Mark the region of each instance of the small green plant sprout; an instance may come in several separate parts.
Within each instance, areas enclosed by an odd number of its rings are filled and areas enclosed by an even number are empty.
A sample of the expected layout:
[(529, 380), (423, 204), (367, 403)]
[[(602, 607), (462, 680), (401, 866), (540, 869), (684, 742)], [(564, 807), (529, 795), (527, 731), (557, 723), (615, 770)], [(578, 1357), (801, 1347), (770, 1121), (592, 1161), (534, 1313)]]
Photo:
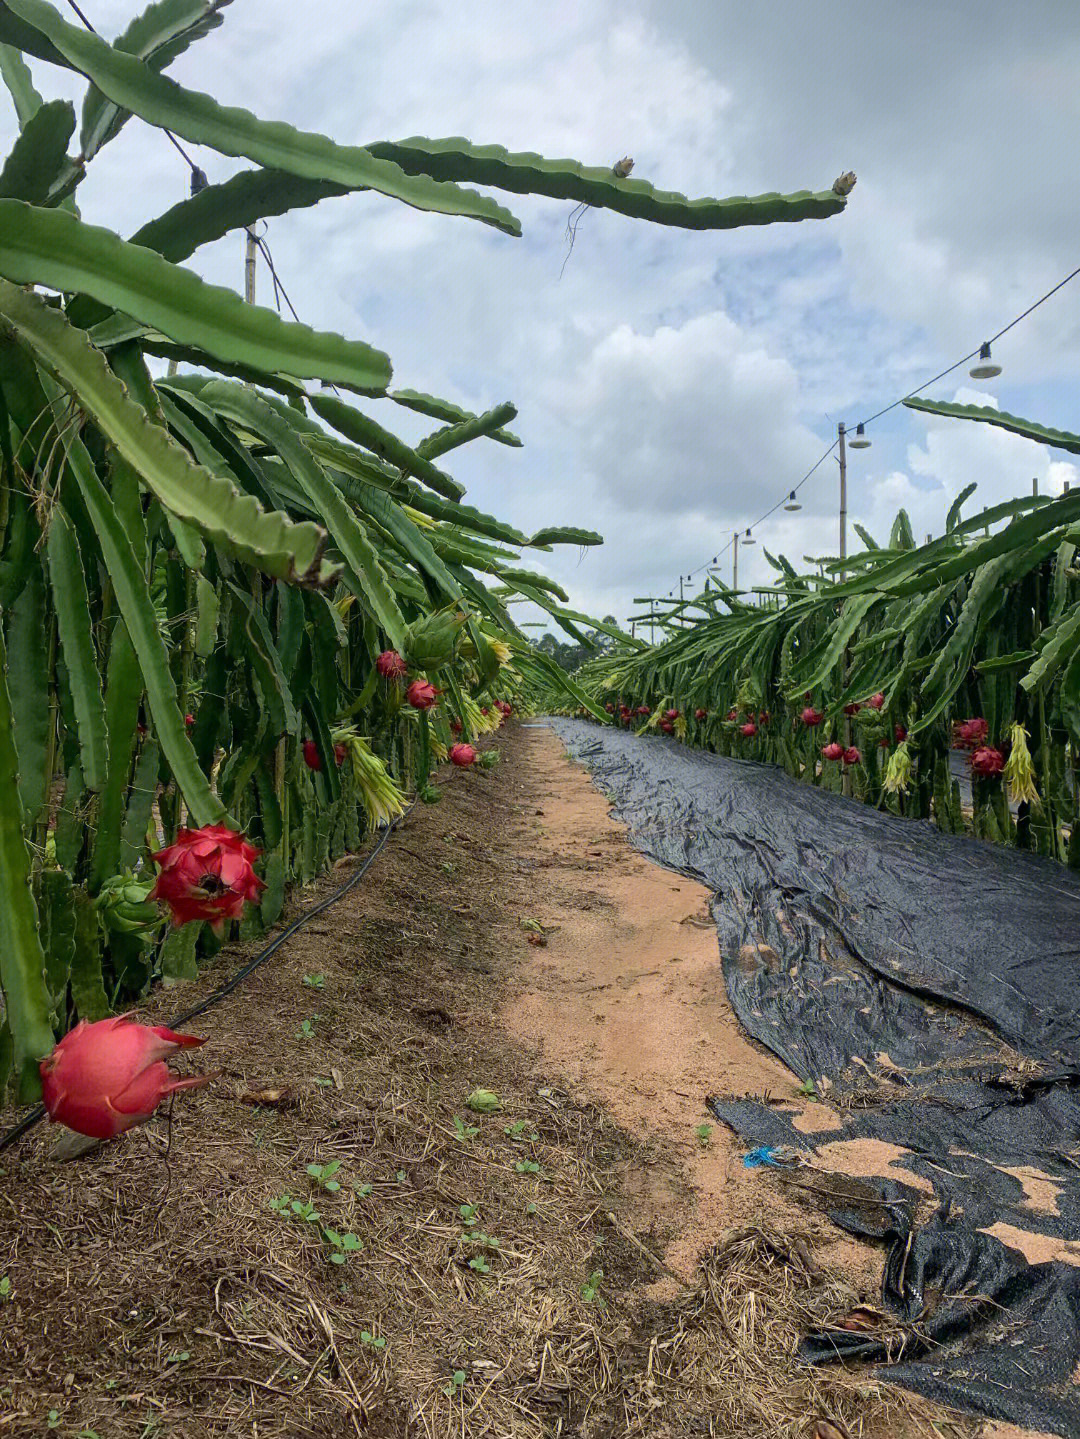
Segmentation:
[(462, 1243), (479, 1247), (480, 1253), (469, 1260), (469, 1267), (478, 1272), (485, 1273), (490, 1272), (490, 1266), (485, 1257), (485, 1251), (499, 1252), (501, 1241), (480, 1231), (478, 1227), (479, 1219), (476, 1205), (464, 1204), (458, 1207), (463, 1229)]
[(191, 1356), (189, 1351), (182, 1351), (172, 1353), (166, 1357), (166, 1363), (172, 1365), (179, 1365), (189, 1360)]
[(400, 1168), (396, 1173), (396, 1180), (398, 1184), (403, 1184), (407, 1182), (408, 1175), (406, 1171)]
[[(294, 1217), (317, 1228), (322, 1242), (330, 1252), (330, 1262), (336, 1265), (344, 1265), (350, 1253), (358, 1251), (363, 1247), (359, 1238), (353, 1233), (341, 1233), (323, 1224), (321, 1215), (312, 1202), (293, 1199), (287, 1192), (278, 1197), (267, 1201), (271, 1210), (285, 1218)], [(336, 1181), (332, 1181), (337, 1189)]]
[(581, 1299), (587, 1304), (596, 1304), (602, 1307), (605, 1302), (600, 1294), (600, 1289), (604, 1275), (603, 1269), (599, 1267), (591, 1272), (580, 1290)]
[(303, 986), (317, 990), (322, 990), (325, 985), (325, 977), (321, 974), (305, 974), (302, 979)]
[(461, 1392), (467, 1380), (467, 1376), (465, 1370), (455, 1369), (452, 1374), (450, 1382), (444, 1387), (442, 1392), (449, 1398), (453, 1398)]
[(285, 1218), (295, 1217), (307, 1223), (317, 1224), (321, 1221), (321, 1216), (311, 1201), (303, 1201), (293, 1198), (287, 1191), (279, 1196), (268, 1201), (268, 1207), (274, 1212)]
[(541, 1167), (538, 1162), (530, 1160), (523, 1160), (517, 1162), (514, 1167), (516, 1172), (520, 1174), (541, 1174)]
[(526, 1215), (530, 1216), (534, 1216), (537, 1214), (538, 1210), (537, 1206), (535, 1202), (529, 1202), (526, 1207)]
[(330, 1193), (336, 1193), (341, 1187), (335, 1176), (340, 1168), (341, 1160), (335, 1160), (321, 1166), (315, 1163), (308, 1164), (306, 1172), (321, 1188)]
[(796, 1092), (801, 1096), (816, 1101), (820, 1098), (813, 1078), (807, 1078), (802, 1084), (798, 1086)]
[(469, 1109), (482, 1114), (488, 1114), (496, 1112), (503, 1106), (501, 1100), (495, 1092), (481, 1088), (477, 1088), (472, 1091), (466, 1102)]
[(440, 870), (447, 874), (451, 874), (455, 872), (456, 868), (455, 864), (449, 861), (445, 861), (440, 864)]
[(520, 925), (522, 929), (528, 932), (540, 934), (544, 934), (544, 926), (538, 921), (532, 918), (524, 917), (520, 921)]
[(373, 1193), (373, 1187), (369, 1182), (358, 1186), (353, 1186), (355, 1195), (360, 1198), (367, 1198)]
[(360, 1335), (361, 1343), (368, 1347), (380, 1351), (386, 1348), (387, 1341), (385, 1337), (374, 1335), (372, 1331), (368, 1330), (362, 1330)]
[(332, 1087), (334, 1081), (330, 1078), (320, 1077), (315, 1077), (313, 1081), (316, 1086), (323, 1088)]
[(532, 1128), (528, 1120), (520, 1119), (505, 1127), (503, 1133), (514, 1141), (535, 1143), (539, 1141), (539, 1136), (536, 1132), (526, 1133)]
[(0, 1279), (0, 1303), (5, 1303), (10, 1301), (12, 1296), (12, 1286), (10, 1277), (4, 1274)]
[(454, 1127), (458, 1138), (462, 1140), (470, 1140), (476, 1137), (479, 1132), (478, 1126), (468, 1125), (458, 1116), (454, 1116), (453, 1121)]
[(696, 1127), (695, 1134), (701, 1147), (708, 1149), (713, 1131), (713, 1125), (703, 1122)]
[(295, 1038), (300, 1039), (310, 1039), (314, 1037), (314, 1027), (322, 1017), (317, 1013), (312, 1015), (309, 1019), (305, 1019), (301, 1022), (300, 1027), (296, 1033)]
[(55, 1409), (50, 1409), (47, 1421), (47, 1428), (50, 1430), (55, 1430), (59, 1428), (61, 1421), (60, 1413)]
[(352, 1233), (342, 1233), (327, 1227), (322, 1227), (321, 1231), (324, 1242), (331, 1251), (329, 1257), (331, 1263), (339, 1266), (346, 1264), (349, 1254), (360, 1251), (363, 1247), (359, 1237)]

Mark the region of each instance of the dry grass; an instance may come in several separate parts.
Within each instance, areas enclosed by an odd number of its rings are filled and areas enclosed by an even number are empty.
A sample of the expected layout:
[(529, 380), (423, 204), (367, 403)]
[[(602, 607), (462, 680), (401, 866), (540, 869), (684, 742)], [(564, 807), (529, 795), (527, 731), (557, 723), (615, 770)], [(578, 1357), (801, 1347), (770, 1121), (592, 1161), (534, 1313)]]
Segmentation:
[[(443, 1439), (720, 1435), (810, 1437), (825, 1419), (851, 1439), (972, 1434), (975, 1425), (934, 1421), (927, 1406), (861, 1375), (808, 1370), (795, 1357), (798, 1338), (860, 1297), (816, 1269), (807, 1241), (758, 1230), (731, 1236), (704, 1260), (698, 1284), (675, 1297), (658, 1257), (668, 1236), (651, 1230), (628, 1196), (628, 1172), (671, 1165), (661, 1145), (638, 1146), (595, 1108), (577, 1101), (494, 1028), (490, 1018), (506, 969), (525, 945), (519, 917), (536, 912), (543, 878), (523, 863), (506, 818), (536, 804), (509, 740), (500, 769), (453, 783), (441, 805), (418, 809), (357, 890), (295, 938), (240, 991), (204, 1018), (205, 1066), (224, 1069), (217, 1084), (177, 1102), (168, 1154), (166, 1119), (66, 1164), (50, 1158), (56, 1136), (41, 1129), (4, 1157), (0, 1183), (0, 1275), (10, 1277), (11, 1299), (0, 1306), (4, 1361), (0, 1405), (1, 1438), (58, 1433), (68, 1439), (327, 1439), (348, 1436)], [(319, 1226), (279, 1207), (284, 1195), (316, 1205), (323, 1226), (359, 1236), (364, 1247), (336, 1266)], [(245, 958), (236, 946), (182, 996), (194, 1001)], [(499, 1091), (503, 1112), (477, 1117), (464, 1103), (476, 1084)], [(340, 1161), (334, 1193), (318, 1187), (306, 1167)], [(177, 1007), (175, 995), (157, 994), (146, 1008), (158, 1020)], [(285, 1091), (276, 1103), (250, 1104), (253, 1092)], [(474, 1205), (477, 1223), (465, 1224), (460, 1206)], [(317, 1011), (310, 1039), (301, 1027)]]
[(749, 1439), (883, 1435), (960, 1435), (973, 1433), (974, 1426), (859, 1374), (836, 1368), (810, 1369), (796, 1357), (801, 1335), (828, 1327), (851, 1309), (857, 1297), (842, 1279), (819, 1271), (806, 1241), (762, 1226), (732, 1232), (702, 1259), (700, 1284), (682, 1299), (651, 1319), (646, 1360), (625, 1373), (619, 1400), (627, 1435), (739, 1435)]

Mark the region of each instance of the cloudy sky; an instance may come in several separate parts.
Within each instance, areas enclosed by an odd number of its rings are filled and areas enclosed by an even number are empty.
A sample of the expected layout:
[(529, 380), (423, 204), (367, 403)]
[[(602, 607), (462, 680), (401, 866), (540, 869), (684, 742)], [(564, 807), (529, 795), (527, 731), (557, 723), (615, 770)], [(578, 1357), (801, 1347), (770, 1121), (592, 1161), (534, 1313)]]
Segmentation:
[[(856, 2), (845, 0), (550, 0), (426, 0), (373, 8), (347, 0), (233, 0), (222, 27), (173, 66), (173, 76), (226, 102), (352, 143), (417, 134), (453, 135), (605, 165), (631, 154), (637, 175), (693, 196), (825, 189), (848, 168), (859, 175), (847, 212), (830, 220), (698, 234), (588, 211), (565, 269), (568, 203), (506, 196), (526, 232), (517, 241), (469, 220), (423, 214), (364, 193), (271, 221), (267, 236), (279, 271), (304, 321), (374, 343), (393, 357), (396, 384), (443, 395), (477, 411), (511, 398), (524, 450), (477, 442), (449, 465), (474, 501), (528, 530), (546, 523), (584, 524), (605, 534), (605, 547), (540, 557), (583, 610), (629, 616), (635, 596), (667, 594), (799, 480), (833, 437), (976, 347), (1080, 262), (1075, 217), (1080, 92), (1080, 13), (1073, 0)], [(976, 479), (974, 506), (1080, 479), (1067, 457), (982, 426), (931, 420), (899, 408), (871, 427), (872, 448), (850, 458), (850, 514), (883, 541), (901, 504), (919, 536), (940, 532), (951, 498)], [(928, 392), (939, 398), (979, 399), (1061, 428), (1078, 428), (1072, 404), (1080, 368), (1080, 277), (994, 347), (1004, 375), (978, 386), (961, 371)], [(187, 193), (188, 172), (165, 138), (135, 120), (95, 161), (79, 195), (84, 218), (128, 233)], [(801, 491), (802, 513), (778, 516), (758, 532), (765, 545), (792, 558), (836, 552), (837, 469), (830, 458)], [(194, 265), (214, 281), (241, 284), (242, 239), (235, 235), (198, 254)], [(82, 0), (98, 30), (114, 35), (140, 7), (130, 0)], [(37, 84), (47, 95), (76, 94), (72, 75), (33, 62)], [(429, 426), (384, 401), (372, 413), (414, 440)], [(760, 546), (740, 556), (740, 581), (767, 584), (772, 574)], [(194, 149), (213, 181), (240, 167)], [(14, 116), (0, 108), (0, 143), (11, 144)]]

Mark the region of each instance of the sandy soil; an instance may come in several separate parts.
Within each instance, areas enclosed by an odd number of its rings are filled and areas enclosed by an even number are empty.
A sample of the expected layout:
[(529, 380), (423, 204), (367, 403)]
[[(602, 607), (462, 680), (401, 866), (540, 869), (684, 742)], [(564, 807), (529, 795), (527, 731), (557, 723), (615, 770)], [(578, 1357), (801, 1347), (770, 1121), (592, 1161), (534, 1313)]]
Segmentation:
[[(704, 1107), (707, 1093), (788, 1095), (806, 1130), (839, 1124), (829, 1109), (797, 1098), (798, 1083), (788, 1069), (743, 1033), (727, 999), (706, 887), (654, 865), (631, 846), (583, 768), (571, 763), (553, 732), (530, 731), (529, 774), (540, 802), (530, 824), (536, 866), (543, 872), (548, 911), (534, 916), (542, 923), (559, 913), (545, 948), (535, 950), (500, 1018), (512, 1033), (537, 1047), (548, 1070), (554, 1065), (599, 1102), (632, 1134), (644, 1140), (656, 1137), (678, 1160), (690, 1194), (672, 1194), (668, 1180), (641, 1175), (642, 1212), (673, 1229), (664, 1258), (671, 1268), (688, 1279), (702, 1253), (728, 1228), (757, 1219), (763, 1202), (780, 1207), (789, 1223), (808, 1219), (742, 1162), (743, 1147)], [(880, 1282), (880, 1256), (823, 1221), (813, 1221), (825, 1261), (843, 1266), (870, 1295)], [(903, 1151), (880, 1154), (882, 1166)]]

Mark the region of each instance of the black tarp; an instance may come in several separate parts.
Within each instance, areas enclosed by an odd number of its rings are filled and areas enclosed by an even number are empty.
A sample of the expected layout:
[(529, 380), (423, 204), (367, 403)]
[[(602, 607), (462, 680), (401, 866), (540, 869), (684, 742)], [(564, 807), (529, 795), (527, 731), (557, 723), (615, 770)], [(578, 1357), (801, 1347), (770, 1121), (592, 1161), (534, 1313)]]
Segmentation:
[[(867, 1176), (882, 1201), (874, 1216), (835, 1204), (836, 1222), (890, 1245), (883, 1300), (909, 1336), (900, 1354), (890, 1349), (889, 1380), (959, 1407), (1080, 1439), (1080, 1392), (1068, 1383), (1080, 1359), (1080, 1268), (1066, 1262), (1028, 1264), (1009, 1230), (1058, 1239), (1066, 1258), (1080, 1254), (1080, 876), (1037, 856), (941, 833), (929, 822), (904, 820), (800, 782), (775, 769), (579, 721), (553, 721), (571, 755), (587, 765), (639, 848), (664, 865), (697, 878), (711, 889), (726, 991), (742, 1025), (802, 1078), (836, 1099), (841, 1130), (806, 1136), (792, 1126), (793, 1112), (742, 1098), (711, 1096), (709, 1106), (751, 1146), (788, 1146), (811, 1157), (818, 1144), (871, 1137), (910, 1151), (892, 1164), (893, 1182)], [(809, 1336), (803, 1351), (812, 1363), (846, 1354), (884, 1360), (886, 1351), (871, 1334)], [(941, 1206), (931, 1222), (916, 1223), (923, 1194), (903, 1182), (905, 1168), (933, 1184)]]

